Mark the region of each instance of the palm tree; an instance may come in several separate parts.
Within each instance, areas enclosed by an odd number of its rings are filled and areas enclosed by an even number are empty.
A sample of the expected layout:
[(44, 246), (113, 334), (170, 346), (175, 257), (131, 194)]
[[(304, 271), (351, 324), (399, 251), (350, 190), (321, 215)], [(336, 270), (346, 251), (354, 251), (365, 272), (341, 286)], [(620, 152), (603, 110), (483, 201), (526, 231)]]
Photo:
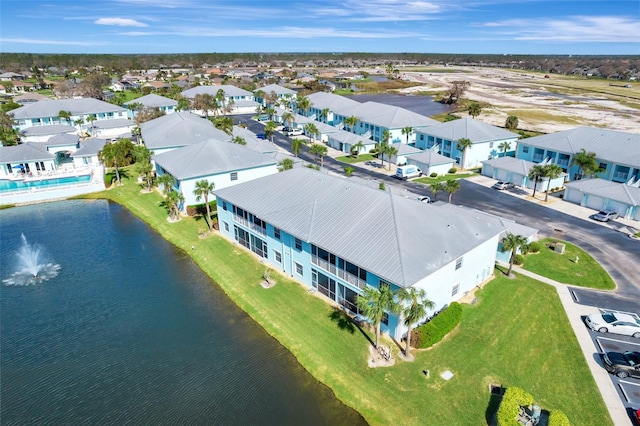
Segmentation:
[(380, 324), (386, 313), (385, 311), (398, 312), (398, 306), (394, 300), (394, 295), (389, 285), (381, 284), (379, 288), (375, 288), (368, 286), (365, 287), (362, 295), (358, 295), (356, 302), (359, 309), (364, 316), (371, 320), (375, 327), (376, 337), (375, 345), (376, 349), (379, 347), (380, 331)]
[(470, 139), (466, 138), (460, 138), (457, 142), (457, 149), (462, 152), (461, 167), (462, 170), (466, 169), (465, 168), (466, 162), (466, 158), (467, 150), (471, 148), (473, 144), (473, 143)]
[(430, 184), (430, 186), (429, 187), (434, 197), (434, 201), (436, 200), (438, 192), (442, 191), (444, 189), (442, 183), (443, 182), (437, 182)]
[(307, 123), (304, 127), (304, 132), (312, 137), (312, 142), (315, 143), (315, 136), (317, 135), (318, 131), (317, 127), (312, 123)]
[(86, 121), (90, 123), (90, 131), (89, 133), (93, 135), (94, 131), (94, 127), (93, 125), (97, 118), (94, 114), (91, 114), (87, 116)]
[(246, 141), (243, 137), (239, 136), (234, 136), (231, 140), (232, 143), (235, 143), (241, 145), (246, 145), (247, 142)]
[(349, 166), (345, 166), (344, 169), (344, 171), (347, 177), (350, 177), (353, 173), (356, 170), (353, 167)]
[(361, 150), (365, 147), (365, 146), (362, 141), (358, 141), (358, 143), (354, 144), (351, 149), (352, 156), (355, 151), (355, 157), (358, 158)]
[(410, 126), (406, 126), (401, 130), (402, 134), (406, 136), (406, 143), (409, 144), (409, 139), (410, 137), (412, 133), (413, 135), (413, 128)]
[(349, 130), (353, 133), (355, 133), (355, 127), (356, 125), (359, 121), (358, 117), (354, 116), (351, 116), (344, 119), (343, 122), (345, 125), (349, 126)]
[(120, 167), (130, 164), (130, 156), (133, 150), (133, 145), (129, 139), (122, 139), (115, 143), (108, 143), (98, 152), (98, 156), (101, 162), (106, 166), (115, 168), (118, 185), (122, 185), (119, 170)]
[(152, 175), (153, 167), (150, 162), (143, 162), (137, 165), (138, 172), (143, 176), (145, 185), (145, 190), (150, 191), (153, 184), (153, 180)]
[(498, 147), (503, 153), (503, 157), (506, 156), (507, 151), (511, 148), (511, 144), (507, 141), (502, 141), (498, 146)]
[(446, 181), (442, 187), (444, 191), (449, 193), (448, 200), (449, 203), (451, 203), (452, 195), (460, 189), (460, 184), (458, 180), (451, 179)]
[(184, 202), (184, 198), (183, 193), (173, 190), (168, 193), (165, 202), (165, 204), (168, 210), (170, 219), (176, 220), (179, 218), (180, 210), (180, 204)]
[(328, 149), (325, 145), (316, 143), (317, 144), (314, 144), (310, 147), (309, 152), (317, 157), (319, 157), (320, 161), (320, 165), (322, 168), (323, 164), (323, 157), (328, 153)]
[(398, 154), (398, 149), (396, 148), (391, 145), (386, 144), (384, 147), (385, 153), (388, 157), (388, 162), (389, 170), (391, 170), (391, 159), (393, 156)]
[(269, 120), (273, 120), (273, 118), (275, 114), (275, 109), (271, 107), (269, 107), (264, 110), (265, 114), (267, 114), (269, 118)]
[(215, 187), (215, 183), (213, 182), (209, 183), (207, 179), (204, 179), (196, 181), (195, 186), (193, 193), (196, 197), (196, 201), (201, 201), (199, 200), (204, 199), (206, 210), (206, 217), (210, 232), (213, 230), (213, 224), (211, 219), (210, 208), (208, 198), (209, 194), (213, 194)]
[(329, 108), (323, 108), (320, 113), (320, 117), (325, 124), (327, 123), (328, 117), (330, 110)]
[(526, 238), (520, 235), (516, 235), (509, 232), (501, 241), (503, 251), (510, 251), (509, 270), (508, 268), (507, 276), (511, 275), (512, 268), (517, 250), (522, 248), (528, 244)]
[(596, 159), (596, 153), (592, 152), (588, 153), (583, 147), (580, 152), (576, 153), (573, 157), (571, 161), (571, 166), (577, 165), (580, 171), (578, 179), (585, 177), (589, 177), (596, 173), (600, 170), (599, 165)]
[(277, 126), (275, 122), (271, 121), (266, 124), (264, 129), (265, 135), (266, 138), (270, 138), (270, 139), (273, 144), (273, 138)]
[(294, 166), (294, 162), (291, 158), (286, 158), (284, 159), (278, 163), (279, 169), (280, 172), (292, 169)]
[(69, 111), (61, 110), (60, 110), (58, 114), (58, 118), (61, 120), (63, 120), (63, 119), (69, 124), (71, 124), (71, 119), (72, 115)]
[(85, 122), (83, 118), (78, 118), (78, 119), (74, 121), (74, 125), (77, 126), (79, 135), (82, 136), (82, 125)]
[(295, 156), (297, 157), (301, 148), (305, 145), (305, 140), (296, 138), (292, 140), (292, 150)]
[(518, 119), (516, 116), (511, 115), (507, 117), (505, 124), (505, 126), (508, 130), (513, 131), (517, 129), (519, 124)]
[(284, 113), (281, 118), (284, 124), (288, 127), (292, 127), (293, 122), (295, 117), (294, 116), (292, 113), (287, 111), (287, 112)]
[(307, 115), (308, 110), (311, 106), (311, 102), (307, 97), (303, 96), (298, 96), (296, 99), (296, 105), (299, 111), (302, 111), (305, 116)]
[(468, 111), (469, 115), (471, 115), (474, 119), (478, 116), (479, 116), (481, 112), (481, 108), (479, 104), (476, 102), (472, 102), (469, 106)]
[(537, 164), (533, 166), (532, 166), (530, 170), (529, 171), (528, 178), (534, 180), (533, 196), (535, 199), (535, 195), (538, 181), (543, 177), (544, 177), (545, 173), (544, 166), (540, 165), (541, 164)]
[(406, 345), (404, 353), (406, 358), (410, 356), (410, 351), (411, 334), (413, 325), (417, 323), (427, 315), (427, 309), (433, 309), (435, 305), (433, 301), (427, 299), (425, 290), (420, 288), (412, 287), (408, 289), (401, 289), (398, 294), (401, 304), (408, 303), (407, 305), (402, 308), (402, 314), (404, 317), (404, 323), (407, 327), (407, 336)]
[(548, 199), (548, 195), (549, 193), (551, 180), (559, 177), (563, 173), (563, 169), (558, 165), (553, 163), (549, 163), (543, 167), (544, 171), (544, 177), (548, 179), (548, 183), (547, 190), (545, 196), (545, 203)]
[(172, 188), (175, 183), (175, 178), (171, 175), (167, 173), (160, 175), (157, 180), (158, 184), (161, 185), (165, 196), (169, 194), (172, 189)]

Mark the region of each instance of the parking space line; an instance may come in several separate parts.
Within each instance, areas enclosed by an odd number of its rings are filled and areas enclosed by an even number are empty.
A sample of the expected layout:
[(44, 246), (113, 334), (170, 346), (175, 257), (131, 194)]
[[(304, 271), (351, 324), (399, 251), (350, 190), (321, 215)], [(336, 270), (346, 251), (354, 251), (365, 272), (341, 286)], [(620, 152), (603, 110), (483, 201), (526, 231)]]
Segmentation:
[(618, 383), (618, 387), (619, 387), (627, 403), (631, 402), (630, 401), (623, 387), (620, 383)]
[(640, 346), (640, 343), (631, 342), (620, 340), (605, 337), (601, 337), (599, 336), (595, 338), (597, 339), (596, 340), (602, 339), (603, 340), (607, 340), (619, 343), (621, 343), (633, 345)]
[(619, 380), (619, 384), (620, 383), (628, 384), (640, 387), (640, 384), (632, 382), (630, 382), (623, 380)]
[(578, 303), (579, 301), (579, 300), (575, 292), (575, 291), (572, 290), (571, 293), (575, 302)]
[(632, 316), (638, 320), (640, 320), (640, 316), (636, 313), (624, 311), (614, 310), (599, 308), (600, 312), (603, 313), (620, 313), (627, 314)]
[(596, 338), (596, 344), (597, 344), (599, 349), (599, 353), (603, 354), (604, 352), (604, 350), (601, 344), (600, 343), (599, 338)]

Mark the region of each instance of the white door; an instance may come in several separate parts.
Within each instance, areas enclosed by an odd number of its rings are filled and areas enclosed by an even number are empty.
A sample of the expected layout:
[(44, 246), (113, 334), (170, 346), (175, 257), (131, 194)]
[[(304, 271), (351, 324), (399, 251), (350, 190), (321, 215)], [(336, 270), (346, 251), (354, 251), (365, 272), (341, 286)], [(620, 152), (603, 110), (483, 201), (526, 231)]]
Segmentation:
[(497, 169), (496, 178), (497, 179), (503, 181), (508, 181), (508, 171), (500, 169)]
[(604, 207), (605, 203), (605, 199), (602, 197), (600, 197), (592, 195), (588, 195), (587, 197), (585, 206), (591, 208), (595, 210), (602, 210)]
[(609, 210), (613, 211), (617, 213), (623, 218), (626, 214), (628, 206), (627, 204), (612, 200), (609, 200), (607, 204), (607, 205), (606, 209)]
[(564, 199), (564, 200), (578, 204), (581, 204), (583, 197), (583, 193), (577, 190), (571, 189), (572, 188), (567, 188), (565, 192)]

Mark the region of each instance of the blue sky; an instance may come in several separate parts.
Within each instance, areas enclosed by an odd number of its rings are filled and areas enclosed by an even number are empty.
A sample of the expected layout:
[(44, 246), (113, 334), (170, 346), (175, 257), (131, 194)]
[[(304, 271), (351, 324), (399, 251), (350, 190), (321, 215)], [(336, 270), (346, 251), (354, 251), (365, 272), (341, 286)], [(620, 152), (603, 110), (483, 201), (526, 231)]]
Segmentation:
[(424, 1), (389, 0), (259, 1), (207, 0), (112, 0), (85, 1), (68, 0), (2, 0), (0, 7), (0, 52), (60, 53), (190, 53), (223, 52), (396, 52), (528, 54), (640, 54), (640, 0), (613, 1), (481, 0), (440, 0)]

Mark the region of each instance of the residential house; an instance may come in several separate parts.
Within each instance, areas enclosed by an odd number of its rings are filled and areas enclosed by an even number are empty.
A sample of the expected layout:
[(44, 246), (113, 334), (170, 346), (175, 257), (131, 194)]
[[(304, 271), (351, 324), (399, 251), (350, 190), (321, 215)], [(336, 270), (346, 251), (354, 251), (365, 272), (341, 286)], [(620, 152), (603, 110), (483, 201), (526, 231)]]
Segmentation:
[(142, 106), (142, 108), (157, 109), (167, 114), (175, 112), (178, 102), (172, 99), (152, 93), (132, 100), (124, 103), (123, 106), (128, 108), (128, 117), (133, 120), (139, 111), (132, 108), (133, 105), (138, 104)]
[(78, 128), (65, 124), (50, 124), (46, 125), (29, 127), (20, 132), (22, 142), (47, 142), (51, 137), (64, 134), (78, 134)]
[[(413, 287), (424, 289), (435, 305), (430, 314), (457, 300), (492, 276), (499, 239), (505, 228), (498, 220), (482, 218), (472, 212), (452, 212), (448, 214), (429, 204), (419, 202), (394, 193), (360, 185), (357, 181), (331, 175), (305, 168), (296, 168), (247, 183), (216, 190), (220, 231), (222, 235), (252, 251), (270, 266), (317, 291), (354, 314), (360, 314), (356, 300), (366, 286), (377, 288), (387, 284), (394, 290)], [(398, 315), (389, 312), (383, 319), (382, 330), (399, 340), (407, 330)]]
[(483, 161), (481, 174), (504, 182), (512, 182), (519, 186), (533, 189), (536, 184), (536, 189), (542, 192), (548, 189), (563, 188), (565, 180), (569, 177), (566, 173), (563, 173), (549, 182), (549, 178), (540, 179), (537, 183), (529, 177), (530, 169), (537, 163), (511, 157), (501, 157)]
[(412, 154), (407, 156), (407, 164), (419, 167), (424, 175), (428, 176), (435, 172), (438, 175), (444, 175), (454, 166), (454, 160), (448, 157), (443, 156), (432, 150), (421, 151), (421, 152)]
[[(457, 164), (464, 168), (480, 167), (482, 161), (493, 158), (498, 157), (500, 152), (499, 144), (506, 143), (515, 148), (519, 135), (504, 129), (469, 118), (463, 118), (456, 120), (450, 121), (423, 128), (416, 130), (416, 147), (423, 149), (436, 150), (442, 155), (454, 159)], [(457, 141), (464, 138), (472, 141), (472, 146), (466, 150), (466, 156), (458, 147)], [(464, 156), (466, 164), (461, 164)]]
[[(255, 101), (252, 93), (238, 87), (230, 85), (223, 85), (219, 86), (199, 86), (188, 89), (182, 92), (182, 96), (192, 99), (199, 94), (208, 94), (215, 97), (220, 89), (224, 94), (224, 105), (221, 105), (223, 109), (227, 107), (230, 108), (230, 114), (242, 114), (255, 113), (259, 104)], [(193, 111), (201, 115), (205, 115), (203, 111)]]
[[(296, 96), (297, 92), (288, 88), (281, 86), (277, 84), (271, 84), (254, 90), (254, 94), (257, 92), (261, 91), (268, 95), (272, 93), (276, 95), (276, 99), (287, 104), (294, 100)], [(264, 106), (273, 106), (271, 105), (267, 105), (266, 99), (265, 99), (256, 96), (255, 100), (259, 103)]]
[(635, 220), (640, 221), (640, 180), (631, 184), (618, 183), (603, 179), (584, 179), (567, 183), (563, 199), (595, 210), (608, 210), (616, 212), (622, 217)]
[(100, 162), (98, 154), (107, 142), (105, 139), (95, 138), (90, 138), (78, 142), (78, 149), (74, 151), (71, 155), (73, 162), (76, 167), (89, 166), (99, 166)]
[(56, 164), (56, 155), (48, 151), (45, 145), (37, 143), (28, 142), (13, 146), (0, 146), (0, 178), (6, 179), (17, 178), (23, 176), (45, 172), (49, 172), (55, 170)]

